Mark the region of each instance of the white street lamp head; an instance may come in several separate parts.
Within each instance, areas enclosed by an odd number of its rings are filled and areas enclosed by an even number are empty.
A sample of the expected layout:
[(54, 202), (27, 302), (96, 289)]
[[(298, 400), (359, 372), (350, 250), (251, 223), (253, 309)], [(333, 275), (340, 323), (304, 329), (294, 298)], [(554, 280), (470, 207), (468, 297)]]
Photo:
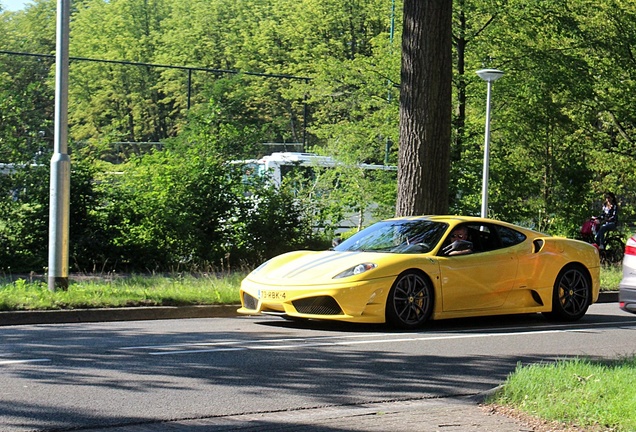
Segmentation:
[(504, 73), (503, 71), (495, 69), (482, 69), (477, 71), (476, 72), (476, 73), (479, 77), (485, 81), (489, 82), (493, 82), (500, 78)]

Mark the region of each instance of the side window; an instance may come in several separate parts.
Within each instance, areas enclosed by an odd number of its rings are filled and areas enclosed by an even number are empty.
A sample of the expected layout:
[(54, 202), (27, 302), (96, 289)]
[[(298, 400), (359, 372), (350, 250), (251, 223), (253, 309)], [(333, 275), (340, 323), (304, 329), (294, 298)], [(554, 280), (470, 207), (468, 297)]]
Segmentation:
[(502, 243), (502, 247), (508, 247), (513, 246), (522, 242), (526, 239), (525, 235), (515, 230), (505, 227), (501, 226), (497, 226), (496, 228)]
[(497, 249), (501, 247), (499, 241), (497, 234), (492, 229), (490, 225), (484, 224), (476, 224), (469, 227), (474, 248), (476, 252), (484, 252)]

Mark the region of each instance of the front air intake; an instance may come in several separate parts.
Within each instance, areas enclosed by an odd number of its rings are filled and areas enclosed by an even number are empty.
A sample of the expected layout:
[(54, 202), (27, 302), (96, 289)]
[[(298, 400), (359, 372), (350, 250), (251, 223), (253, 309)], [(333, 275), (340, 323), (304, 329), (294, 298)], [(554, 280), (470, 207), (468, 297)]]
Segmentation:
[(253, 310), (257, 310), (258, 304), (258, 299), (246, 293), (243, 293), (243, 304), (245, 309)]
[(321, 296), (319, 297), (314, 297), (297, 300), (292, 302), (293, 305), (298, 312), (303, 314), (322, 315), (337, 315), (342, 314), (342, 310), (334, 298), (327, 296)]

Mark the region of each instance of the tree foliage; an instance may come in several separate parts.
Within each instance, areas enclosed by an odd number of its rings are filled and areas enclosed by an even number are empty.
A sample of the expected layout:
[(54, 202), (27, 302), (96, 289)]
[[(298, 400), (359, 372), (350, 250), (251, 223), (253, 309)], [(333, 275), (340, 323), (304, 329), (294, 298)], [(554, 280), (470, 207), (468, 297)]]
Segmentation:
[[(598, 211), (603, 190), (613, 190), (619, 198), (623, 222), (633, 220), (636, 179), (634, 137), (636, 112), (631, 99), (635, 86), (636, 4), (614, 0), (589, 1), (455, 0), (451, 3), (380, 0), (258, 0), (246, 2), (223, 0), (81, 0), (72, 4), (69, 127), (72, 172), (72, 267), (84, 271), (119, 268), (149, 270), (226, 265), (263, 259), (270, 253), (308, 245), (317, 232), (332, 233), (346, 214), (362, 214), (362, 224), (394, 214), (398, 195), (408, 208), (397, 205), (399, 214), (442, 212), (479, 215), (482, 179), (486, 86), (473, 72), (484, 67), (500, 68), (506, 74), (493, 85), (491, 131), (489, 216), (574, 237), (585, 217)], [(53, 58), (14, 53), (54, 54), (55, 46), (55, 0), (35, 0), (20, 12), (0, 12), (0, 161), (22, 167), (14, 175), (1, 177), (0, 234), (3, 268), (39, 269), (45, 265), (48, 196), (46, 190), (48, 160), (52, 146), (54, 105)], [(263, 143), (300, 143), (309, 151), (335, 156), (350, 167), (360, 163), (400, 165), (400, 189), (392, 173), (347, 169), (333, 170), (300, 187), (298, 181), (280, 190), (243, 182), (223, 162), (257, 157), (268, 151)], [(429, 32), (433, 38), (444, 34), (453, 43), (440, 56), (427, 49), (426, 33), (403, 40), (403, 29), (418, 30), (435, 11), (416, 13), (445, 6), (439, 32)], [(432, 67), (428, 75), (408, 77), (401, 61)], [(450, 103), (441, 107), (414, 98), (423, 90)], [(424, 48), (430, 58), (412, 54)]]

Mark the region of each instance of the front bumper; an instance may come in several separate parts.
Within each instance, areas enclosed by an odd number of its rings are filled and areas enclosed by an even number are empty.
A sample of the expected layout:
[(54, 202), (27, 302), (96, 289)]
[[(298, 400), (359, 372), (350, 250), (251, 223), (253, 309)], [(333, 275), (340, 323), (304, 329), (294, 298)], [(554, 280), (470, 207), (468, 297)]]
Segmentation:
[(333, 320), (369, 323), (385, 323), (385, 308), (387, 296), (395, 277), (387, 277), (378, 279), (323, 285), (310, 285), (300, 286), (275, 284), (266, 284), (246, 279), (242, 283), (240, 293), (242, 306), (237, 312), (242, 314), (255, 315), (263, 313), (275, 313), (299, 318)]

